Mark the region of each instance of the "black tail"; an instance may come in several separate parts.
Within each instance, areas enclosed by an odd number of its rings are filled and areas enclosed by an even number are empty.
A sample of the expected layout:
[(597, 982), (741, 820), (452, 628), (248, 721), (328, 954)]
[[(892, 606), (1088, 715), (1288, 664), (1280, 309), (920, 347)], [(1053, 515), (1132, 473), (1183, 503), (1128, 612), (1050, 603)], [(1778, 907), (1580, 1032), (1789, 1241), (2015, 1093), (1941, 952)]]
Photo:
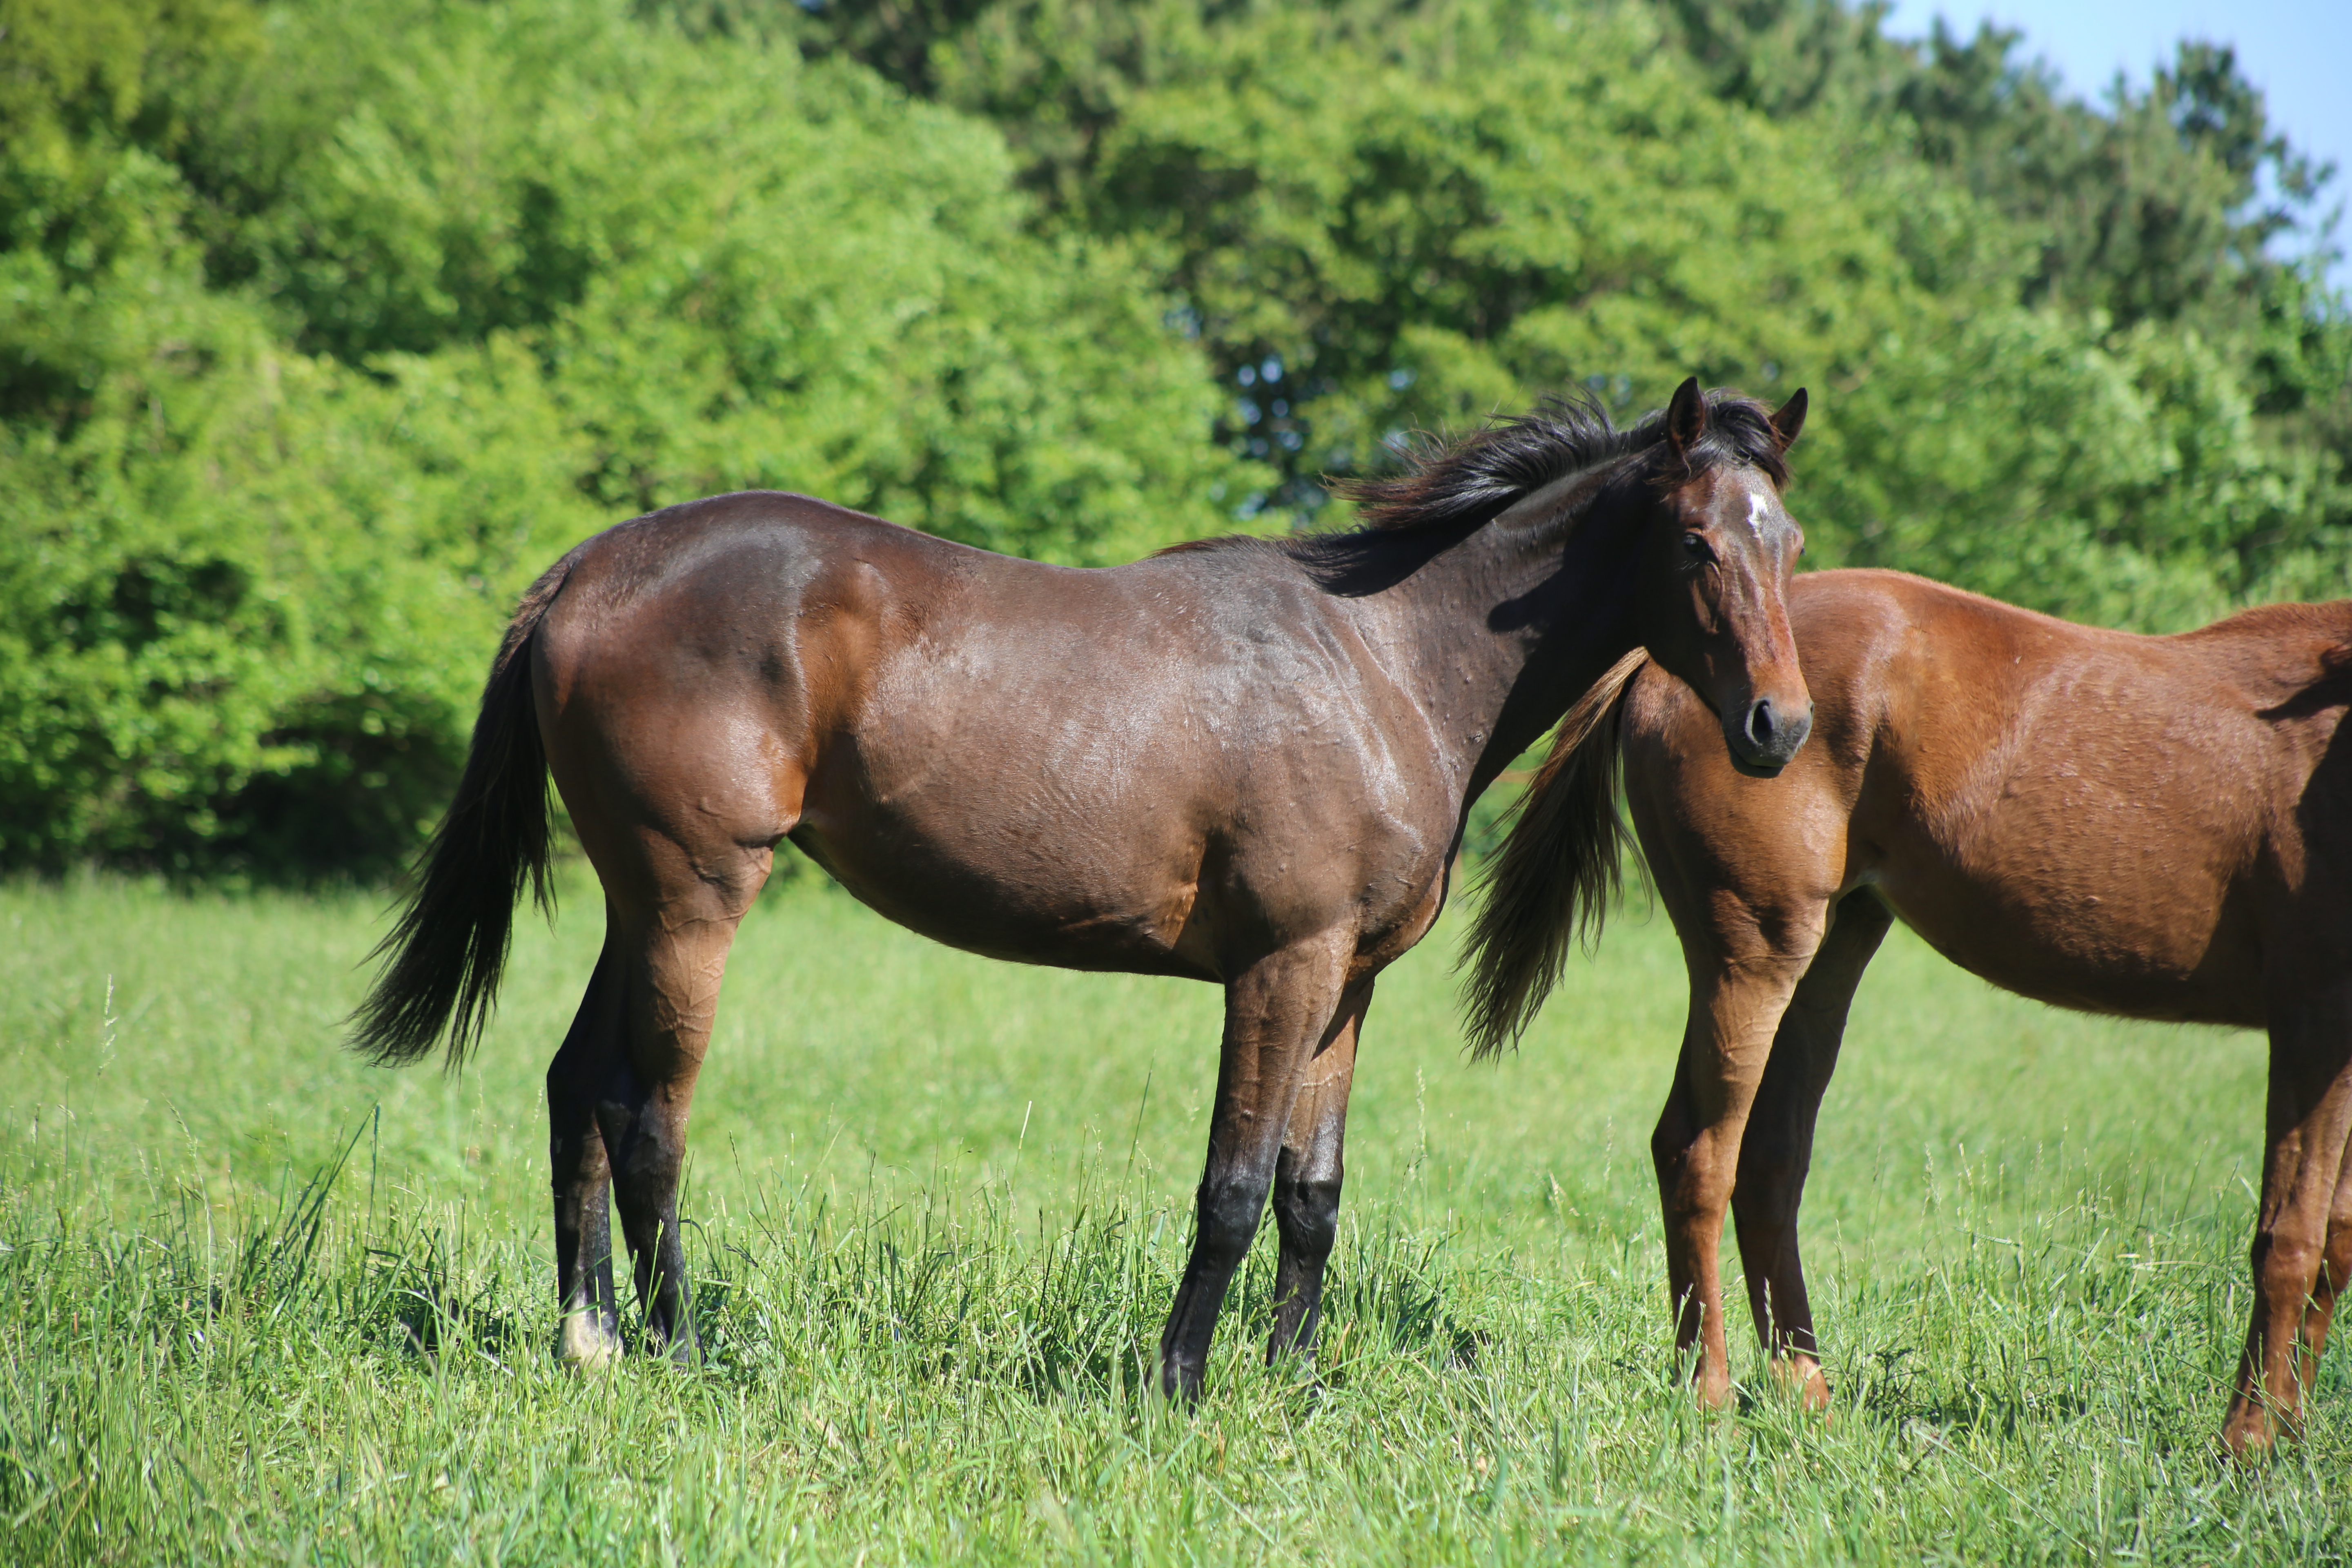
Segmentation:
[(382, 1064), (404, 1064), (428, 1053), (446, 1032), (449, 1067), (455, 1068), (478, 1042), (489, 1019), (509, 948), (514, 907), (527, 879), (539, 908), (551, 910), (550, 821), (545, 753), (535, 713), (529, 646), (570, 570), (569, 557), (541, 578), (524, 595), (493, 663), (455, 801), (427, 846), (421, 873), (395, 927), (370, 954), (371, 961), (393, 955), (353, 1018), (352, 1047)]
[(1619, 720), (1627, 689), (1646, 661), (1646, 649), (1636, 647), (1613, 665), (1564, 716), (1547, 762), (1515, 807), (1516, 823), (1488, 873), (1486, 896), (1462, 961), (1474, 971), (1464, 988), (1471, 1016), (1468, 1037), (1476, 1058), (1491, 1057), (1517, 1040), (1555, 985), (1578, 932), (1595, 942), (1609, 906), (1619, 891), (1622, 859), (1629, 838), (1617, 808)]

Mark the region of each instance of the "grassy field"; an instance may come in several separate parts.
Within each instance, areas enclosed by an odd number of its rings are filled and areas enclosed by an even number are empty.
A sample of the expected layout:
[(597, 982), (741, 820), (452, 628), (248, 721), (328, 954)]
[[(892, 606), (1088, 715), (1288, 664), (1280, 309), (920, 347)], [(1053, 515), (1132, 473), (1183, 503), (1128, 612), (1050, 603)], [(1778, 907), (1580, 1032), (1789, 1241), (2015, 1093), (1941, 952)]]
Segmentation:
[(1318, 1376), (1262, 1369), (1272, 1227), (1229, 1307), (1203, 1405), (1176, 1413), (1139, 1389), (1185, 1247), (1213, 1068), (1217, 997), (1207, 986), (991, 965), (898, 933), (810, 875), (764, 903), (744, 928), (698, 1106), (688, 1205), (708, 1363), (574, 1379), (548, 1363), (552, 1319), (540, 1074), (584, 982), (600, 921), (581, 888), (554, 929), (526, 926), (490, 1043), (462, 1076), (369, 1069), (336, 1047), (380, 913), (370, 898), (193, 897), (104, 881), (0, 890), (0, 1561), (563, 1563), (758, 1562), (2338, 1561), (2352, 1553), (2352, 1353), (2330, 1358), (2305, 1445), (2252, 1474), (2221, 1464), (2211, 1443), (2241, 1333), (2263, 1049), (2258, 1038), (2065, 1016), (1990, 992), (1897, 932), (1865, 984), (1825, 1118), (1806, 1217), (1838, 1411), (1824, 1423), (1760, 1385), (1735, 1415), (1701, 1413), (1675, 1386), (1646, 1141), (1681, 1022), (1682, 969), (1664, 921), (1625, 916), (1513, 1058), (1469, 1066), (1454, 1026), (1453, 919), (1381, 985), (1358, 1082), (1341, 1242)]

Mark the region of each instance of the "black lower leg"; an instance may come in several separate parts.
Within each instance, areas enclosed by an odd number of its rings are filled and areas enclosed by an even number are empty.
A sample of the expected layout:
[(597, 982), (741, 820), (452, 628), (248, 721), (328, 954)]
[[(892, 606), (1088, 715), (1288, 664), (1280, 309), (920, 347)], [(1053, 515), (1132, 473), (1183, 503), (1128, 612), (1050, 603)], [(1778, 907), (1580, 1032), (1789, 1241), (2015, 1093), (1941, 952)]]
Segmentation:
[(679, 1360), (692, 1360), (695, 1347), (688, 1309), (686, 1264), (676, 1205), (683, 1159), (682, 1139), (659, 1111), (657, 1097), (643, 1094), (632, 1080), (627, 1100), (609, 1100), (600, 1108), (600, 1120), (612, 1157), (614, 1192), (632, 1260), (634, 1282), (644, 1314), (646, 1349), (654, 1354), (667, 1352)]
[(1162, 1391), (1171, 1397), (1196, 1399), (1200, 1394), (1215, 1322), (1233, 1278), (1254, 1239), (1265, 1203), (1266, 1184), (1245, 1180), (1202, 1184), (1196, 1194), (1196, 1237), (1161, 1342)]
[(1286, 1149), (1279, 1162), (1274, 1184), (1273, 1205), (1280, 1243), (1275, 1290), (1275, 1322), (1266, 1351), (1269, 1364), (1295, 1352), (1311, 1355), (1318, 1329), (1328, 1259), (1335, 1243), (1341, 1183), (1336, 1174), (1327, 1179), (1301, 1178), (1294, 1173), (1291, 1152)]
[(560, 1359), (581, 1364), (593, 1364), (619, 1352), (621, 1342), (611, 1250), (606, 1161), (601, 1136), (591, 1119), (584, 1133), (558, 1131), (552, 1139), (557, 1173), (552, 1198), (561, 1315), (555, 1349)]
[(550, 1121), (551, 1189), (560, 1315), (555, 1344), (557, 1358), (576, 1365), (595, 1365), (619, 1354), (622, 1345), (611, 1256), (608, 1196), (610, 1170), (604, 1136), (597, 1119), (593, 1089), (611, 1047), (605, 966), (601, 963), (572, 1029), (550, 1067), (546, 1082)]

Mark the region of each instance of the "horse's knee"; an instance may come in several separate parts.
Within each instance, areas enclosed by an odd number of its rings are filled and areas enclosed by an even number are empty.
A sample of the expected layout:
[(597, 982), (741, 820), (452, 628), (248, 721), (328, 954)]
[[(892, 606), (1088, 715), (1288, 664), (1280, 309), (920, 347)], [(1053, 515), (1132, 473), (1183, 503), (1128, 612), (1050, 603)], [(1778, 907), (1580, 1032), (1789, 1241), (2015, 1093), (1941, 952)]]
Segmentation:
[(1756, 1204), (1743, 1206), (1736, 1191), (1732, 1205), (1739, 1247), (1751, 1271), (1760, 1276), (1794, 1252), (1795, 1226), (1790, 1218), (1777, 1208)]
[(2325, 1282), (2329, 1289), (2340, 1293), (2352, 1279), (2352, 1213), (2336, 1213), (2330, 1216), (2321, 1254)]
[(1805, 1173), (1792, 1159), (1768, 1156), (1740, 1161), (1729, 1198), (1730, 1207), (1744, 1234), (1753, 1231), (1759, 1235), (1791, 1231)]

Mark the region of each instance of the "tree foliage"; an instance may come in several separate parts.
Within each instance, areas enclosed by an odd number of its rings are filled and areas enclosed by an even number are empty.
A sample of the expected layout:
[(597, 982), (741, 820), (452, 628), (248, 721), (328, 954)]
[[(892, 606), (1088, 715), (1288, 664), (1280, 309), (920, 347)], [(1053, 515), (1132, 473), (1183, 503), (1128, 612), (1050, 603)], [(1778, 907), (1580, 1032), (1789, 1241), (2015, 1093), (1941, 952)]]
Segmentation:
[(104, 857), (261, 872), (374, 869), (404, 854), (446, 789), (486, 651), (517, 588), (576, 538), (635, 511), (722, 488), (799, 488), (989, 547), (1100, 563), (1256, 515), (1267, 525), (1328, 521), (1326, 479), (1379, 470), (1406, 431), (1459, 428), (1576, 383), (1628, 409), (1655, 404), (1679, 377), (1817, 394), (1797, 500), (1817, 561), (1901, 564), (2059, 612), (2150, 628), (2185, 625), (2254, 598), (2342, 593), (2352, 531), (2352, 324), (2324, 284), (2327, 176), (2279, 137), (2226, 49), (2189, 42), (2146, 88), (2079, 101), (1999, 29), (1899, 44), (1843, 0), (75, 0), (0, 2), (0, 865)]
[(2180, 626), (2251, 598), (2341, 591), (2352, 447), (2345, 312), (2319, 285), (2321, 251), (2281, 260), (2275, 241), (2321, 241), (2325, 175), (2274, 134), (2227, 49), (2189, 42), (2147, 89), (2096, 107), (2068, 98), (2009, 31), (1900, 44), (1878, 32), (1879, 11), (1822, 0), (1664, 0), (1624, 6), (1530, 0), (1000, 1), (817, 11), (806, 49), (851, 52), (919, 89), (1003, 122), (1059, 224), (1150, 243), (1192, 309), (1233, 397), (1220, 436), (1283, 472), (1269, 502), (1311, 514), (1328, 476), (1376, 464), (1391, 431), (1464, 425), (1578, 378), (1629, 405), (1652, 405), (1685, 373), (1769, 391), (1801, 379), (1823, 393), (1803, 467), (1814, 560), (1906, 565), (2064, 613), (2145, 626)]
[(519, 586), (580, 537), (630, 513), (718, 489), (767, 486), (808, 490), (973, 542), (1079, 563), (1111, 561), (1223, 524), (1215, 494), (1248, 470), (1204, 438), (1215, 394), (1150, 277), (1118, 241), (1034, 232), (1001, 137), (980, 121), (905, 99), (856, 68), (803, 64), (794, 50), (704, 46), (612, 7), (544, 0), (497, 6), (371, 0), (252, 13), (206, 57), (173, 59), (162, 109), (147, 9), (130, 5), (111, 32), (67, 8), (46, 100), (16, 81), (0, 284), (0, 860), (43, 863), (98, 853), (199, 866), (364, 868), (404, 854), (449, 782), (486, 651)]

